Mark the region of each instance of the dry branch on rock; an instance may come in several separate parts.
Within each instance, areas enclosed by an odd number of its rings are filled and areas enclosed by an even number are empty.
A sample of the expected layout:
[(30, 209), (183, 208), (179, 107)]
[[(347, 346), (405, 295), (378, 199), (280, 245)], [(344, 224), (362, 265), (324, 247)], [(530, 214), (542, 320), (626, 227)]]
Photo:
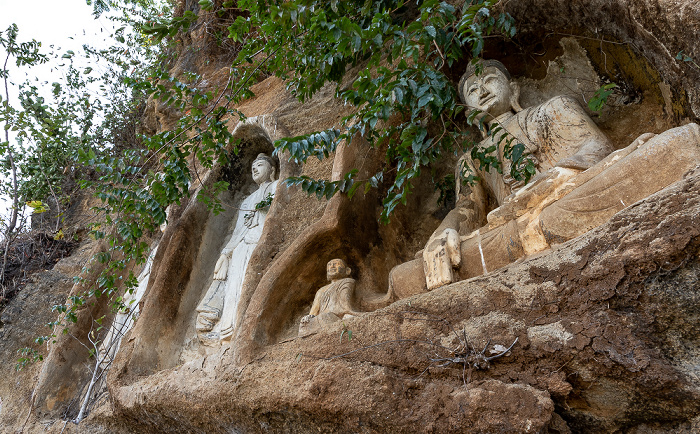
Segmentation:
[[(399, 338), (361, 347), (348, 352), (328, 357), (322, 357), (300, 353), (300, 357), (305, 356), (325, 360), (332, 360), (346, 357), (358, 353), (375, 348), (398, 343), (413, 345), (427, 345), (426, 355), (429, 365), (417, 376), (421, 376), (432, 368), (446, 368), (454, 364), (462, 366), (462, 380), (465, 387), (471, 382), (472, 369), (483, 370), (488, 370), (491, 362), (509, 353), (518, 341), (517, 337), (507, 348), (497, 343), (491, 348), (491, 339), (487, 341), (486, 345), (480, 350), (469, 342), (465, 327), (459, 333), (447, 319), (423, 312), (409, 311), (403, 311), (396, 314), (400, 321), (425, 321), (439, 324), (445, 330), (456, 338), (458, 345), (453, 348), (438, 343), (438, 339), (446, 337), (442, 335), (428, 337), (421, 339), (409, 339)], [(352, 332), (344, 325), (341, 335), (341, 341), (344, 334), (348, 334), (348, 341), (352, 336)], [(485, 354), (490, 347), (490, 356)]]
[[(50, 269), (61, 259), (70, 255), (79, 243), (75, 241), (55, 238), (47, 233), (33, 231), (18, 236), (11, 242), (7, 251), (7, 262), (4, 272), (4, 281), (0, 283), (1, 290), (0, 297), (0, 308), (4, 306), (23, 288), (32, 273)], [(4, 248), (0, 253), (4, 255)]]

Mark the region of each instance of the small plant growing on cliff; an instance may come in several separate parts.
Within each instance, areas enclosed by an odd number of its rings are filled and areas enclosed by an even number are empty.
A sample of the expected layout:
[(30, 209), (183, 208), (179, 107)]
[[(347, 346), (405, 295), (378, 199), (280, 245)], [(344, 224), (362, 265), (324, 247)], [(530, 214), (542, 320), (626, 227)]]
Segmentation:
[(17, 352), (20, 356), (15, 366), (15, 370), (20, 371), (29, 364), (44, 360), (43, 357), (37, 350), (27, 347), (25, 347), (18, 350)]
[(618, 87), (616, 83), (609, 83), (604, 85), (597, 89), (594, 95), (589, 99), (588, 104), (589, 109), (595, 112), (600, 112), (606, 104), (608, 99), (612, 94), (615, 90)]
[(700, 69), (700, 64), (699, 64), (691, 57), (687, 55), (682, 51), (680, 51), (676, 56), (676, 60), (677, 60), (693, 65), (695, 68)]

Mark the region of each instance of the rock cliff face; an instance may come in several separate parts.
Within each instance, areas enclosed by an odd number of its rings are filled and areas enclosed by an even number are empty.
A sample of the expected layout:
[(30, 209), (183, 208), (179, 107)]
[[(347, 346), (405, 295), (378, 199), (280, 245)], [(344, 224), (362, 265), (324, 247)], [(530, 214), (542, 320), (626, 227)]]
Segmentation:
[[(88, 379), (89, 354), (79, 341), (90, 336), (92, 319), (110, 311), (99, 303), (85, 306), (74, 330), (50, 347), (45, 361), (14, 374), (15, 348), (31, 345), (31, 336), (45, 334), (40, 326), (53, 318), (47, 309), (77, 290), (70, 280), (102, 246), (87, 239), (71, 258), (64, 259), (52, 270), (36, 274), (23, 293), (1, 312), (0, 377), (11, 380), (0, 382), (0, 421), (4, 432), (282, 432), (700, 432), (700, 295), (700, 167), (687, 172), (671, 185), (615, 214), (607, 223), (579, 237), (485, 275), (392, 302), (388, 285), (391, 268), (414, 259), (445, 215), (427, 176), (388, 226), (377, 224), (381, 204), (378, 193), (318, 200), (280, 182), (260, 239), (245, 273), (233, 340), (210, 346), (200, 343), (196, 329), (197, 307), (211, 283), (213, 273), (238, 205), (253, 185), (247, 170), (257, 153), (272, 150), (272, 140), (330, 128), (352, 109), (335, 100), (329, 86), (303, 105), (288, 94), (282, 81), (271, 76), (254, 87), (256, 96), (239, 107), (250, 118), (245, 122), (231, 121), (231, 128), (246, 146), (231, 167), (216, 167), (202, 178), (203, 185), (223, 178), (232, 181), (231, 191), (224, 199), (230, 210), (215, 216), (194, 199), (171, 211), (168, 226), (161, 235), (137, 322), (124, 338), (91, 415), (79, 425), (64, 424), (60, 417), (74, 417)], [(518, 45), (493, 41), (485, 55), (502, 60), (522, 87), (522, 105), (536, 104), (563, 93), (585, 102), (605, 79), (619, 82), (621, 90), (595, 120), (619, 150), (644, 132), (658, 133), (700, 118), (700, 70), (674, 59), (679, 50), (699, 60), (700, 6), (692, 0), (620, 0), (570, 1), (514, 0), (505, 4), (519, 26)], [(316, 290), (326, 284), (326, 262), (341, 257), (352, 267), (357, 308), (368, 313), (334, 322), (313, 335), (297, 337), (300, 319), (309, 312)], [(381, 154), (358, 139), (339, 148), (332, 160), (297, 165), (280, 158), (280, 178), (301, 174), (335, 180), (354, 167), (369, 177), (385, 164)], [(223, 64), (185, 55), (175, 69), (202, 72), (213, 85), (226, 76)], [(167, 112), (153, 104), (143, 127), (155, 130), (172, 122)], [(356, 71), (349, 71), (344, 79), (350, 84)]]

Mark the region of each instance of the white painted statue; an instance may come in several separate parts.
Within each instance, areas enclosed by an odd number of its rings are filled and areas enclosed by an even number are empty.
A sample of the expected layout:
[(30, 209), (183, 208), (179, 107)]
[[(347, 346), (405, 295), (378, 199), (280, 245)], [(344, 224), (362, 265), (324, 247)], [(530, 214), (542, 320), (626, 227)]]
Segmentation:
[(299, 337), (314, 333), (327, 324), (362, 314), (355, 309), (353, 303), (355, 284), (355, 279), (350, 278), (351, 270), (342, 259), (333, 259), (327, 263), (327, 278), (331, 283), (318, 290), (316, 294), (309, 314), (300, 319)]
[(248, 263), (262, 233), (271, 198), (274, 196), (277, 185), (275, 165), (273, 160), (265, 154), (259, 154), (252, 164), (252, 177), (258, 186), (257, 190), (243, 200), (238, 211), (233, 234), (221, 253), (214, 270), (214, 280), (202, 301), (197, 308), (198, 313), (196, 326), (200, 339), (204, 343), (211, 343), (221, 340), (230, 340), (234, 332), (237, 310)]

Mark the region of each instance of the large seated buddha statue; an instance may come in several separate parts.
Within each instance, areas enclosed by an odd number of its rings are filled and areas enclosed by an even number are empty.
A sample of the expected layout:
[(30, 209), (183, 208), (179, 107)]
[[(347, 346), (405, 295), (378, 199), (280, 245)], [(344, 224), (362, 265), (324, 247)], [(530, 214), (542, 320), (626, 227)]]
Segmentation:
[[(604, 223), (617, 212), (682, 178), (683, 174), (700, 163), (700, 126), (690, 124), (658, 134), (643, 134), (627, 147), (614, 152), (609, 140), (575, 99), (564, 96), (555, 97), (537, 106), (521, 109), (518, 103), (519, 90), (502, 63), (493, 60), (484, 62), (480, 75), (473, 66), (462, 77), (457, 90), (468, 109), (480, 111), (477, 118), (491, 127), (500, 126), (503, 130), (492, 137), (485, 135), (480, 147), (494, 146), (503, 171), (485, 170), (468, 153), (461, 158), (457, 168), (457, 204), (432, 235), (417, 259), (397, 266), (391, 271), (389, 295), (395, 300), (461, 280), (487, 273), (520, 259), (576, 237)], [(536, 174), (526, 186), (510, 177), (510, 161), (504, 157), (507, 140), (501, 138), (503, 133), (524, 145), (526, 158), (535, 164)], [(460, 181), (465, 167), (478, 177), (478, 181), (471, 186)]]

